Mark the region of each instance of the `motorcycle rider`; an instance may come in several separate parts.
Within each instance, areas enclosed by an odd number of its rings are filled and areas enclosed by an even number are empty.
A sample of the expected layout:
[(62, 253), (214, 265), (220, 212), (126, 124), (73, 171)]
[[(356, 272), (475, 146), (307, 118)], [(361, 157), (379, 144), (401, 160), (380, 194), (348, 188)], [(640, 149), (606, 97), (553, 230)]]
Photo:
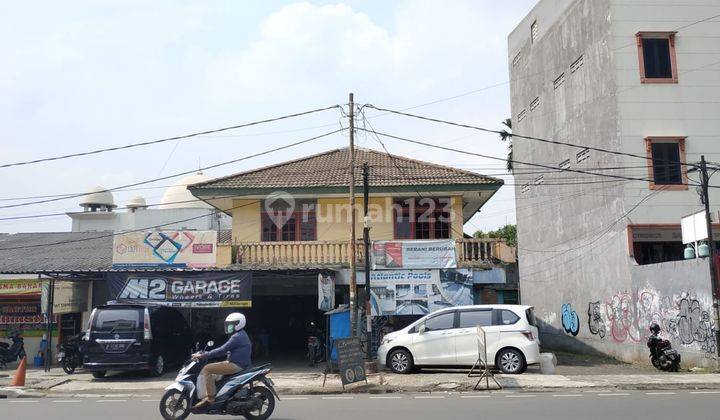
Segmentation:
[(649, 347), (651, 347), (651, 343), (654, 344), (656, 340), (660, 340), (659, 334), (661, 329), (659, 325), (657, 323), (653, 323), (649, 328), (652, 334), (649, 338), (648, 348)]
[(228, 375), (237, 373), (245, 369), (251, 365), (251, 358), (252, 344), (247, 333), (245, 332), (246, 318), (242, 313), (231, 313), (226, 318), (224, 322), (224, 332), (227, 334), (232, 334), (228, 341), (222, 346), (208, 352), (199, 352), (192, 355), (193, 360), (218, 358), (227, 355), (227, 360), (220, 362), (207, 364), (201, 371), (197, 381), (198, 389), (206, 392), (205, 397), (195, 405), (196, 409), (213, 403), (216, 394), (215, 379), (213, 375)]

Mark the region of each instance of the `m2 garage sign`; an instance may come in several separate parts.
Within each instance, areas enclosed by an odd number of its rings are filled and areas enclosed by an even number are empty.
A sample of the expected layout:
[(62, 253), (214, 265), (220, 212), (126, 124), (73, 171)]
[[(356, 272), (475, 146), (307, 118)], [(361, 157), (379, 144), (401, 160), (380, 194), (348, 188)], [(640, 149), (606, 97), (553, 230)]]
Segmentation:
[(149, 303), (179, 307), (251, 307), (251, 272), (234, 272), (232, 273), (208, 273), (168, 275), (157, 275), (150, 273), (110, 274), (108, 278), (110, 297), (120, 303)]

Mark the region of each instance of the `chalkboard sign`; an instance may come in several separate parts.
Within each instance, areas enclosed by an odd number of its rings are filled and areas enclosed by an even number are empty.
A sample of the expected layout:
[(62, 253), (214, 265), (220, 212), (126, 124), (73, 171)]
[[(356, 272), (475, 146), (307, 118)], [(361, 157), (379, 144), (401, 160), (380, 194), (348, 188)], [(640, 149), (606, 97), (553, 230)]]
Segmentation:
[(366, 381), (366, 376), (364, 366), (364, 354), (361, 348), (359, 339), (355, 338), (348, 338), (344, 339), (339, 339), (335, 341), (338, 354), (338, 359), (339, 371), (343, 386), (352, 383), (362, 381)]

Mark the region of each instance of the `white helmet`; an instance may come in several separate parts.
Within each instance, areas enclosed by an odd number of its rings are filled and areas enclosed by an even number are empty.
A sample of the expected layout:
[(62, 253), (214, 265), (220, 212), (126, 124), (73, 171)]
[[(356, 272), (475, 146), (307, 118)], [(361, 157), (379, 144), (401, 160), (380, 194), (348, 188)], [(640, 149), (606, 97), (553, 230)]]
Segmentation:
[(224, 323), (224, 333), (231, 334), (241, 330), (245, 327), (246, 323), (246, 317), (241, 313), (235, 312), (237, 313), (232, 313), (227, 316)]

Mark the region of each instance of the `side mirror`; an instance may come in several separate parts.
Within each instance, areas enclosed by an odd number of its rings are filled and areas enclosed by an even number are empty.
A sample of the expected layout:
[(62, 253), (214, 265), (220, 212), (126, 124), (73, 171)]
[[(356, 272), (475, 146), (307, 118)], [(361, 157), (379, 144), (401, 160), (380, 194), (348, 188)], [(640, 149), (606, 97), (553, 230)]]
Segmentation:
[(423, 324), (419, 327), (418, 332), (421, 335), (425, 333), (426, 331), (426, 326)]
[(207, 347), (212, 347), (214, 345), (214, 341), (211, 340), (207, 342)]

